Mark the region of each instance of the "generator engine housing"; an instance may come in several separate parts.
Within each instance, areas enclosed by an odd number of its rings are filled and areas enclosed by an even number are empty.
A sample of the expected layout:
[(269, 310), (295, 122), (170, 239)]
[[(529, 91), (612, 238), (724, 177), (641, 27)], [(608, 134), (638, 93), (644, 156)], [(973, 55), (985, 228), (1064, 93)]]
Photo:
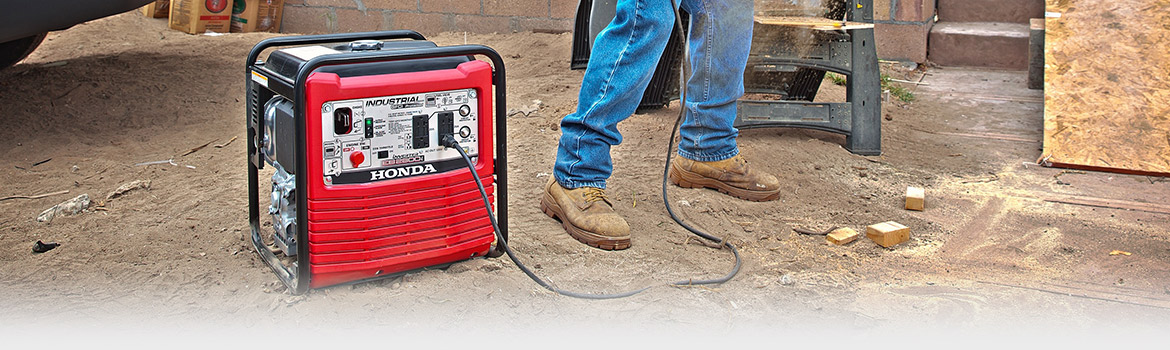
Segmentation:
[[(494, 203), (502, 238), (507, 238), (505, 89), (503, 60), (493, 49), (478, 45), (439, 47), (411, 30), (272, 38), (255, 45), (247, 60), (247, 126), (249, 161), (249, 214), (252, 240), (260, 256), (296, 295), (308, 289), (381, 278), (476, 257), (500, 255), (493, 245), (497, 238), (472, 176), (479, 176)], [(473, 173), (458, 152), (439, 144), (439, 138), (451, 134), (475, 163)], [(272, 167), (272, 176), (263, 185), (258, 172), (266, 166)], [(272, 228), (262, 230), (260, 209), (266, 209)], [(260, 188), (271, 188), (267, 203), (260, 203)], [(273, 49), (264, 61), (258, 58), (267, 49)], [(492, 63), (473, 59), (476, 55), (487, 57)]]

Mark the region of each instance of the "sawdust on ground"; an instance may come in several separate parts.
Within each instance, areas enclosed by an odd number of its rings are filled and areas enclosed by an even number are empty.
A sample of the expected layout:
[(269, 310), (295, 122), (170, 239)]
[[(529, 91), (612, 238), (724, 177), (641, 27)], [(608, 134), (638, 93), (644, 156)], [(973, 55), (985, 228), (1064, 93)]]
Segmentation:
[[(708, 190), (671, 189), (671, 198), (686, 220), (739, 246), (745, 262), (741, 274), (729, 284), (708, 288), (658, 288), (629, 299), (600, 303), (550, 295), (505, 260), (481, 259), (383, 281), (314, 291), (304, 296), (289, 296), (247, 242), (244, 118), (244, 57), (251, 46), (271, 34), (193, 36), (166, 29), (164, 23), (131, 13), (95, 21), (53, 35), (24, 63), (0, 73), (0, 172), (5, 179), (0, 196), (69, 190), (69, 195), (0, 202), (0, 309), (10, 316), (0, 322), (30, 325), (110, 319), (160, 326), (193, 321), (206, 324), (285, 325), (398, 325), (415, 329), (458, 320), (501, 319), (511, 327), (634, 324), (735, 327), (797, 324), (806, 327), (843, 322), (856, 327), (882, 327), (888, 319), (932, 320), (966, 310), (910, 298), (937, 284), (982, 292), (982, 312), (1009, 318), (1017, 305), (995, 300), (1026, 293), (1014, 285), (1091, 286), (1095, 296), (1170, 307), (1170, 248), (1166, 215), (1061, 206), (1037, 200), (1039, 191), (1070, 191), (1051, 183), (1052, 170), (1019, 164), (1036, 156), (1038, 145), (937, 135), (985, 127), (980, 108), (922, 94), (916, 104), (886, 104), (883, 157), (860, 157), (843, 150), (844, 137), (805, 129), (744, 130), (739, 140), (742, 152), (756, 168), (782, 175), (786, 192), (775, 202), (749, 204)], [(626, 142), (612, 150), (616, 168), (608, 192), (634, 232), (634, 248), (620, 252), (603, 252), (577, 243), (538, 209), (536, 197), (551, 171), (560, 118), (574, 109), (581, 72), (567, 69), (571, 34), (518, 33), (479, 35), (448, 33), (431, 38), (441, 44), (484, 43), (500, 51), (508, 62), (510, 106), (544, 102), (534, 113), (509, 118), (512, 245), (526, 262), (561, 287), (596, 292), (613, 292), (666, 281), (722, 275), (733, 263), (728, 253), (701, 245), (665, 216), (659, 186), (667, 134), (678, 105), (632, 118), (619, 126)], [(844, 247), (827, 245), (822, 237), (796, 235), (791, 228), (863, 227), (892, 219), (913, 228), (912, 241), (889, 250), (863, 239)], [(97, 202), (90, 211), (41, 223), (34, 220), (41, 210), (84, 192)], [(901, 197), (908, 184), (927, 188), (927, 212), (903, 211)], [(1126, 177), (1126, 184), (1154, 194), (1135, 200), (1166, 200), (1169, 184)], [(1041, 124), (1037, 121), (992, 127), (1039, 139)], [(1086, 173), (1073, 178), (1126, 196), (1101, 176)], [(140, 179), (151, 185), (105, 201), (118, 186)], [(29, 248), (38, 240), (63, 244), (50, 252), (32, 255)], [(1063, 308), (1098, 318), (1098, 307), (1077, 304)], [(844, 98), (843, 88), (826, 82), (823, 98)], [(1033, 306), (1065, 301), (1042, 297), (1020, 301)], [(1125, 248), (1132, 257), (1108, 257), (1102, 251)], [(999, 173), (989, 182), (962, 182)], [(1126, 305), (1140, 312), (1157, 314), (1158, 310)], [(921, 76), (919, 70), (902, 74), (909, 80)], [(135, 165), (169, 159), (175, 164)]]

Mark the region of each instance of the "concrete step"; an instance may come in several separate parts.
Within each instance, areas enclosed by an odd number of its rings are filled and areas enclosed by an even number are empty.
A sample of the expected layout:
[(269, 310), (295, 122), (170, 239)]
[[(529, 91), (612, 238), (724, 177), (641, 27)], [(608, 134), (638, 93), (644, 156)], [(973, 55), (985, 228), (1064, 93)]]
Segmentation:
[(1044, 0), (937, 0), (937, 14), (940, 21), (953, 22), (998, 22), (1027, 24), (1031, 18), (1043, 18), (1045, 6)]
[(1025, 24), (990, 22), (940, 22), (934, 25), (929, 34), (928, 59), (937, 64), (944, 66), (985, 67), (1018, 70), (1026, 70), (1028, 61), (1029, 26)]

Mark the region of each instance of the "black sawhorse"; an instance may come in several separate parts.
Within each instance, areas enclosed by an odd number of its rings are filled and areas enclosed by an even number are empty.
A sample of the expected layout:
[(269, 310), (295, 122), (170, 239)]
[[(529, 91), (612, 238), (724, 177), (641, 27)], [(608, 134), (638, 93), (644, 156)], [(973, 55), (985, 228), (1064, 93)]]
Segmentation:
[[(846, 135), (845, 148), (854, 154), (877, 155), (881, 153), (881, 98), (880, 75), (872, 27), (828, 31), (794, 27), (786, 28), (756, 23), (755, 37), (745, 76), (745, 89), (749, 96), (770, 95), (776, 99), (741, 99), (738, 103), (738, 111), (735, 126), (742, 129), (782, 127), (814, 129)], [(614, 0), (581, 0), (576, 18), (571, 68), (583, 69), (588, 61), (590, 48), (596, 35), (614, 16)], [(679, 96), (675, 84), (679, 72), (681, 45), (673, 35), (640, 104), (640, 110), (660, 108)], [(841, 0), (826, 11), (825, 17), (840, 19), (844, 17), (852, 22), (873, 23), (872, 0)], [(846, 77), (846, 102), (813, 102), (826, 71), (840, 74)], [(803, 44), (793, 43), (791, 38), (815, 38)], [(783, 32), (775, 40), (763, 33)]]

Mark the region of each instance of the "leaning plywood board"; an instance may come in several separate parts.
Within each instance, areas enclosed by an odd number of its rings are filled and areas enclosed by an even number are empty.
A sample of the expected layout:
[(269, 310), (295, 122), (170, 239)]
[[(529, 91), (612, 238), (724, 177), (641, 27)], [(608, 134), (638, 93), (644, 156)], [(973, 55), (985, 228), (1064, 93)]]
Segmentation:
[(870, 23), (839, 21), (826, 18), (816, 17), (792, 17), (770, 16), (756, 16), (755, 21), (760, 24), (809, 28), (815, 30), (846, 30), (874, 28), (874, 25)]
[(1170, 176), (1170, 0), (1047, 0), (1045, 75), (1045, 133), (1042, 163), (1065, 167), (1148, 175)]

